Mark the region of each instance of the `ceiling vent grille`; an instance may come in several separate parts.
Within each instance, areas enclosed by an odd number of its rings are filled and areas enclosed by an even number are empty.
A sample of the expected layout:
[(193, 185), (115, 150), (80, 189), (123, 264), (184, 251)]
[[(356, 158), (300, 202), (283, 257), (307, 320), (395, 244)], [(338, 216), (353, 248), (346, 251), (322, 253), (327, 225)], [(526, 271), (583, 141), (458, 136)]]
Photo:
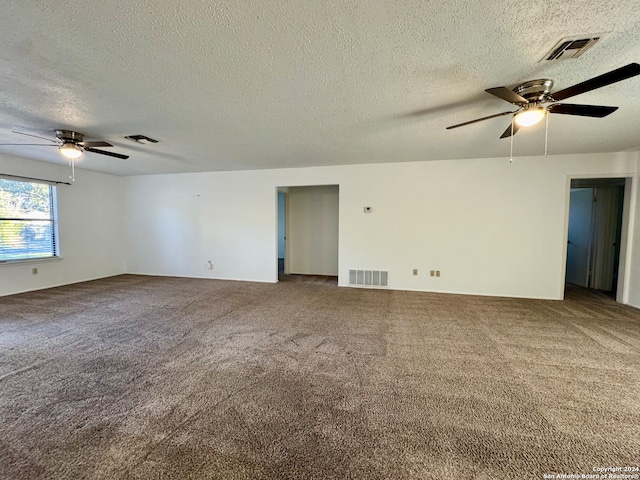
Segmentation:
[(556, 60), (575, 59), (580, 57), (603, 37), (602, 35), (577, 38), (563, 38), (549, 53), (545, 55), (544, 60), (551, 61)]
[(388, 271), (376, 270), (367, 270), (351, 269), (349, 272), (349, 285), (373, 287), (388, 287)]

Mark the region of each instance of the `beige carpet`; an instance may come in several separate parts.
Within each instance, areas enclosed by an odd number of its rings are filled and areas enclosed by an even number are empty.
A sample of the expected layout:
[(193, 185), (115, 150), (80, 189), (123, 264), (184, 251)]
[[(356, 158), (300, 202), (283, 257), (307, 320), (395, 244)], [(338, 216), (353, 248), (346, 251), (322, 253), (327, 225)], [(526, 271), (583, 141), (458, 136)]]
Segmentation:
[(341, 288), (327, 283), (283, 282), (275, 284), (135, 276), (122, 276), (0, 299), (0, 479), (542, 479), (545, 474), (593, 474), (596, 467), (640, 466), (640, 311), (576, 288), (561, 302)]
[(331, 285), (338, 285), (338, 276), (315, 275), (295, 274), (279, 274), (278, 279), (279, 282), (297, 282), (318, 284)]

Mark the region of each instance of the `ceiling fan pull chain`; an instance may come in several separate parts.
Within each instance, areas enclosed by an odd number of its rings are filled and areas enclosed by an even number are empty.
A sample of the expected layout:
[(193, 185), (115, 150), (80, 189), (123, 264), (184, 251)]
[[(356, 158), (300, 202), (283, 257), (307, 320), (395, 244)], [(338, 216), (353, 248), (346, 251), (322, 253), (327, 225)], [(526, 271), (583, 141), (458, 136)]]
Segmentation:
[(69, 179), (70, 177), (71, 181), (75, 181), (75, 177), (74, 162), (72, 159), (68, 159), (70, 172)]
[(549, 114), (547, 113), (546, 117), (545, 136), (545, 144), (544, 155), (545, 159), (547, 157), (548, 145), (548, 134), (549, 118)]
[(510, 146), (510, 158), (509, 163), (513, 163), (513, 152), (514, 132), (514, 119), (512, 119), (511, 126)]

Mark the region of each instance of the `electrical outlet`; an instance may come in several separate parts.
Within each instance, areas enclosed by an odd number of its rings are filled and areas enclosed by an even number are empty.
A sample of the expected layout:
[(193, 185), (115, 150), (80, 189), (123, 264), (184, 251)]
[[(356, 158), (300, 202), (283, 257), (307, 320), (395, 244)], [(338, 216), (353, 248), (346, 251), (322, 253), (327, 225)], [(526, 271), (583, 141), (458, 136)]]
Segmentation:
[(38, 268), (32, 268), (32, 275), (37, 275), (38, 273)]
[(435, 276), (435, 272), (434, 270), (430, 270), (430, 276), (433, 277)]
[(207, 264), (207, 267), (209, 270), (213, 270), (213, 264), (211, 260), (209, 260)]
[(434, 273), (436, 273), (436, 277), (440, 277), (441, 275), (440, 276), (440, 271), (438, 270)]
[(413, 275), (416, 276), (418, 275), (418, 269), (413, 269)]

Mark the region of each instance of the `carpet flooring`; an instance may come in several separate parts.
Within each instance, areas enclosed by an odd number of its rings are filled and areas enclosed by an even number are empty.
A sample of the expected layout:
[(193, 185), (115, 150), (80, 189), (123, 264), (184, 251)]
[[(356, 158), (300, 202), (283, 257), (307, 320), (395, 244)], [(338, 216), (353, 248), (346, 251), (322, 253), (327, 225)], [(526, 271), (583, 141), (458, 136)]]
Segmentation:
[(331, 285), (338, 286), (338, 276), (315, 275), (293, 274), (279, 274), (278, 279), (279, 282), (299, 282), (303, 283), (320, 284)]
[(599, 468), (640, 467), (640, 310), (620, 305), (606, 296), (571, 288), (564, 302), (343, 288), (330, 283), (282, 282), (275, 284), (124, 275), (101, 280), (0, 298), (0, 479), (502, 479), (591, 478)]

